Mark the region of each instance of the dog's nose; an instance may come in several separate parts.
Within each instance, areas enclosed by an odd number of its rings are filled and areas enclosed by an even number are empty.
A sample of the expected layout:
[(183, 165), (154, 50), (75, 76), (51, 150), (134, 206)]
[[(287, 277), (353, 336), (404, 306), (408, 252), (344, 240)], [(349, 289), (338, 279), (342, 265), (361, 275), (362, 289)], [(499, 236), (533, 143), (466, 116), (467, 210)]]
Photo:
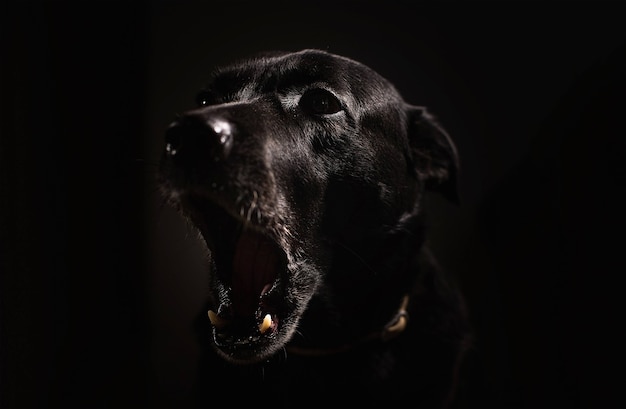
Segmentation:
[(166, 132), (165, 143), (165, 152), (174, 160), (183, 160), (195, 157), (209, 158), (216, 162), (226, 159), (229, 154), (233, 144), (233, 135), (234, 133), (233, 124), (225, 120), (218, 118), (213, 118), (207, 119), (203, 116), (191, 114), (183, 116), (172, 123)]

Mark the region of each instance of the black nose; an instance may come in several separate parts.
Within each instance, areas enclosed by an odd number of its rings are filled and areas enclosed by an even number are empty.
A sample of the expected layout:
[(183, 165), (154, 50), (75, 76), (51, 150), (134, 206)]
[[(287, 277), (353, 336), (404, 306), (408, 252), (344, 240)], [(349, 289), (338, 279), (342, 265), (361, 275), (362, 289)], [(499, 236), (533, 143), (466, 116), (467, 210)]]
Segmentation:
[(190, 114), (181, 117), (172, 123), (166, 132), (165, 141), (165, 153), (176, 161), (186, 161), (195, 158), (218, 162), (227, 158), (233, 145), (234, 130), (234, 126), (231, 122), (218, 118), (206, 118), (199, 114)]

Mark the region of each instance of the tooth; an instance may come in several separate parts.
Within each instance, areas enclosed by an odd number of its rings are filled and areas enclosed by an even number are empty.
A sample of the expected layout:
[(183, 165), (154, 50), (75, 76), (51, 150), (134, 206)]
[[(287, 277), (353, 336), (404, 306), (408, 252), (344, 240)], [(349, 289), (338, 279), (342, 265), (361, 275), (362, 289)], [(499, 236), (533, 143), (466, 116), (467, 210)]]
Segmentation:
[(211, 323), (211, 324), (217, 328), (221, 328), (225, 326), (227, 322), (216, 314), (214, 311), (210, 310), (208, 312), (208, 316)]
[(264, 333), (271, 327), (272, 323), (271, 315), (270, 314), (266, 314), (264, 318), (262, 323), (259, 326), (259, 330), (261, 333), (262, 334)]

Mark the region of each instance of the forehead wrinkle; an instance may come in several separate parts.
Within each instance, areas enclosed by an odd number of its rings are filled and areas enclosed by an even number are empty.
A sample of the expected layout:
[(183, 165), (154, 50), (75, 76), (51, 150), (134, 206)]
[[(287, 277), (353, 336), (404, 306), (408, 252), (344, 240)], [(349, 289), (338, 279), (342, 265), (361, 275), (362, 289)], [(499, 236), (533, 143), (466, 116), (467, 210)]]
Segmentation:
[[(294, 54), (260, 58), (255, 62), (260, 66), (258, 79), (276, 88), (294, 88), (307, 86), (316, 83), (323, 83), (334, 88), (340, 88), (344, 82), (341, 76), (337, 75), (338, 69), (337, 59), (330, 58), (326, 53), (305, 51), (300, 53)], [(343, 67), (346, 60), (341, 59)]]
[(265, 55), (244, 59), (227, 66), (218, 67), (214, 70), (212, 78), (216, 80), (223, 77), (230, 77), (229, 79), (245, 80), (249, 81), (254, 79), (258, 81), (263, 78), (270, 79), (275, 76), (296, 82), (313, 82), (325, 78), (339, 77), (336, 72), (355, 71), (373, 71), (367, 67), (353, 60), (343, 56), (332, 55), (320, 50), (310, 49), (294, 53), (289, 53), (274, 55)]

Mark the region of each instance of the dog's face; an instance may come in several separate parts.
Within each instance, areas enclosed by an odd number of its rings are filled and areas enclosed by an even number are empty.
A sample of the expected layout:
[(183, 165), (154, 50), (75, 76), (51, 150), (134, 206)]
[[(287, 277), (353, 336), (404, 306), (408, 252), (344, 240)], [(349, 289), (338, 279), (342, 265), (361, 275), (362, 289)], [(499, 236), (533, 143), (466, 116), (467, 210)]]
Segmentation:
[[(315, 296), (326, 298), (325, 305), (342, 304), (349, 300), (362, 304), (375, 295), (380, 278), (362, 272), (364, 268), (338, 269), (338, 248), (346, 249), (361, 261), (366, 261), (386, 236), (419, 211), (419, 200), (425, 188), (432, 187), (453, 195), (456, 158), (453, 144), (422, 108), (407, 105), (389, 82), (359, 62), (320, 51), (306, 51), (265, 55), (220, 69), (198, 97), (198, 107), (179, 116), (167, 131), (165, 148), (160, 169), (160, 186), (165, 197), (185, 214), (205, 239), (210, 252), (210, 320), (213, 326), (212, 342), (222, 357), (233, 362), (246, 363), (264, 360), (280, 350), (290, 340)], [(343, 294), (348, 287), (355, 288), (350, 294)]]

